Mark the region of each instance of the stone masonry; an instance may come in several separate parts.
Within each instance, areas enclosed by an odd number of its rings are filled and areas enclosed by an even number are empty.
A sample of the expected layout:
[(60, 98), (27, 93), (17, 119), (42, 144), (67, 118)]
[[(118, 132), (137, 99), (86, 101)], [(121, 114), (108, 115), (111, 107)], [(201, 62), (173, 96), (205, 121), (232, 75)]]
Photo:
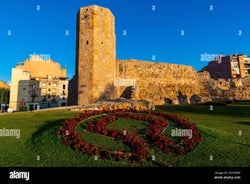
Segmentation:
[(115, 19), (109, 9), (94, 5), (81, 8), (78, 13), (77, 30), (76, 73), (69, 85), (69, 105), (86, 105), (97, 102), (119, 99), (141, 100), (145, 100), (155, 105), (170, 104), (177, 104), (196, 103), (217, 100), (250, 100), (250, 79), (234, 79), (233, 81), (213, 80), (207, 72), (196, 72), (194, 68), (190, 66), (175, 64), (168, 64), (164, 62), (158, 62), (142, 61), (133, 59), (127, 60), (122, 60), (116, 59), (116, 52)]
[(117, 75), (115, 84), (116, 90), (116, 97), (119, 98), (126, 89), (134, 83), (133, 89), (133, 96), (130, 97), (135, 100), (139, 100), (143, 99), (148, 101), (154, 104), (164, 104), (167, 99), (172, 99), (173, 103), (177, 104), (181, 103), (178, 97), (180, 93), (184, 96), (186, 95), (187, 99), (187, 104), (193, 94), (200, 94), (200, 87), (196, 85), (198, 82), (198, 78), (197, 73), (193, 67), (189, 66), (173, 64), (159, 63), (146, 61), (132, 60), (117, 60)]
[(77, 37), (77, 47), (76, 70), (77, 90), (77, 103), (82, 105), (92, 103), (99, 100), (104, 99), (114, 98), (114, 89), (113, 84), (116, 70), (115, 66), (116, 58), (116, 42), (114, 21), (114, 17), (109, 9), (93, 5), (93, 6), (84, 7), (79, 9), (78, 16), (78, 23), (77, 28), (78, 32)]

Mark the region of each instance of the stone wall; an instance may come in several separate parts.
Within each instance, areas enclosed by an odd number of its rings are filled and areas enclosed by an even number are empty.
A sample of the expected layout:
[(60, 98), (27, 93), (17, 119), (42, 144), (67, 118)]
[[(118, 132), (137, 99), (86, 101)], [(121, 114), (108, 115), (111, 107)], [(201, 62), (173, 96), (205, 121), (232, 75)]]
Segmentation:
[[(245, 100), (250, 99), (250, 89), (249, 81), (242, 79), (237, 79), (229, 81), (222, 79), (215, 80), (211, 78), (208, 72), (196, 72), (194, 68), (190, 66), (175, 64), (168, 64), (164, 62), (154, 62), (135, 60), (120, 60), (116, 59), (116, 44), (114, 16), (109, 9), (93, 5), (81, 8), (78, 13), (77, 27), (76, 60), (76, 76), (70, 81), (69, 98), (69, 104), (84, 105), (107, 100), (124, 99), (141, 100), (145, 100), (155, 105), (170, 104), (177, 104), (196, 103), (217, 100)], [(212, 64), (211, 67), (222, 71), (226, 67), (219, 68)], [(218, 75), (222, 77), (225, 75)]]
[(200, 72), (202, 73), (197, 73), (199, 80), (199, 81), (198, 85), (202, 86), (200, 96), (203, 102), (204, 101), (233, 101), (250, 100), (250, 79), (245, 78), (241, 78), (231, 79), (226, 80), (222, 78), (217, 79), (217, 80), (210, 78), (208, 72)]
[(115, 84), (116, 90), (116, 98), (122, 97), (125, 90), (132, 86), (130, 85), (134, 83), (136, 84), (131, 88), (132, 92), (131, 98), (135, 100), (146, 100), (154, 104), (160, 105), (165, 104), (167, 99), (171, 99), (174, 104), (185, 103), (185, 97), (188, 104), (193, 94), (200, 94), (201, 88), (200, 86), (196, 85), (199, 81), (198, 78), (197, 73), (193, 67), (189, 66), (175, 64), (159, 63), (151, 62), (147, 61), (133, 60), (117, 60), (116, 66), (117, 80), (122, 82)]

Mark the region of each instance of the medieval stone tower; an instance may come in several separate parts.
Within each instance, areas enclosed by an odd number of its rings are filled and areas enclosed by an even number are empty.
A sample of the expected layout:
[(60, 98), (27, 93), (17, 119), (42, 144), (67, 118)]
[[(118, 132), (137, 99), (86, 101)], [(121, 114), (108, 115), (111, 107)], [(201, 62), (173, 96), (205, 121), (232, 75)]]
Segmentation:
[(103, 99), (109, 99), (114, 98), (114, 80), (116, 76), (116, 41), (114, 21), (114, 17), (109, 9), (94, 5), (80, 8), (77, 18), (77, 22), (76, 65), (76, 75), (77, 85), (76, 96), (78, 105), (83, 105), (91, 103)]
[(197, 73), (193, 67), (179, 64), (171, 64), (164, 62), (151, 62), (132, 59), (126, 60), (120, 60), (116, 58), (115, 18), (109, 9), (99, 6), (94, 5), (80, 8), (77, 17), (77, 26), (76, 30), (77, 34), (76, 45), (76, 67), (75, 76), (69, 81), (69, 92), (68, 105), (86, 105), (100, 101), (112, 99), (118, 99), (145, 100), (156, 105), (169, 104), (175, 104), (196, 103), (202, 101), (208, 101), (213, 98), (207, 88), (204, 81), (208, 80), (205, 75)]

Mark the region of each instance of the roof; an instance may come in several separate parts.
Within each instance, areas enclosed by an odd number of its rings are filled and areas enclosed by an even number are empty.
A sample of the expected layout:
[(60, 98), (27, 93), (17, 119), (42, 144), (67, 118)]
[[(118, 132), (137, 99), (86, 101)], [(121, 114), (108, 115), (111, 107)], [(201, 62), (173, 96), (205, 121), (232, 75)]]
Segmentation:
[(0, 88), (10, 89), (10, 86), (4, 82), (2, 81), (0, 81)]

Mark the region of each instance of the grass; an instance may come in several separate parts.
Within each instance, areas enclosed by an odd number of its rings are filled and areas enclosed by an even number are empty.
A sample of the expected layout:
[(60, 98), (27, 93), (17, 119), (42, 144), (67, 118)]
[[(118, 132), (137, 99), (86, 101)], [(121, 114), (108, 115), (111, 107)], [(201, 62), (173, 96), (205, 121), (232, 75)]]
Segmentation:
[[(14, 137), (0, 137), (0, 166), (3, 167), (121, 167), (126, 166), (155, 167), (159, 166), (176, 167), (208, 167), (212, 166), (225, 167), (250, 167), (250, 103), (238, 103), (224, 106), (214, 106), (213, 111), (209, 111), (209, 106), (205, 105), (184, 105), (156, 106), (157, 109), (187, 117), (191, 122), (195, 123), (204, 138), (203, 142), (197, 147), (190, 152), (183, 156), (172, 155), (163, 153), (156, 147), (151, 144), (149, 140), (145, 140), (149, 143), (148, 153), (155, 156), (155, 161), (151, 161), (144, 163), (140, 163), (132, 164), (128, 161), (101, 160), (101, 159), (96, 160), (92, 157), (75, 152), (61, 143), (61, 139), (56, 133), (64, 119), (76, 116), (79, 112), (73, 112), (66, 110), (15, 113), (11, 114), (0, 115), (0, 129), (20, 129), (22, 136), (18, 139)], [(117, 149), (128, 150), (129, 148), (120, 141), (111, 139), (107, 137), (83, 131), (86, 121), (77, 126), (77, 131), (82, 132), (89, 141), (101, 145), (108, 145), (110, 149)], [(148, 123), (135, 120), (131, 120), (119, 119), (108, 126), (111, 128), (115, 125), (117, 129), (129, 129), (129, 131), (136, 129), (142, 138), (144, 134), (144, 130)], [(171, 123), (164, 133), (169, 135), (171, 129), (176, 126)]]
[[(87, 125), (87, 121), (85, 120), (84, 120), (76, 126), (76, 131), (80, 134), (82, 135), (83, 139), (89, 142), (90, 143), (96, 144), (101, 147), (106, 147), (106, 149), (111, 150), (116, 150), (120, 149), (120, 150), (128, 152), (130, 150), (128, 146), (124, 144), (121, 140), (115, 139), (110, 138), (112, 137), (108, 137), (103, 135), (92, 133), (93, 132), (84, 131)], [(96, 118), (89, 118), (88, 121), (91, 120), (98, 119)]]

